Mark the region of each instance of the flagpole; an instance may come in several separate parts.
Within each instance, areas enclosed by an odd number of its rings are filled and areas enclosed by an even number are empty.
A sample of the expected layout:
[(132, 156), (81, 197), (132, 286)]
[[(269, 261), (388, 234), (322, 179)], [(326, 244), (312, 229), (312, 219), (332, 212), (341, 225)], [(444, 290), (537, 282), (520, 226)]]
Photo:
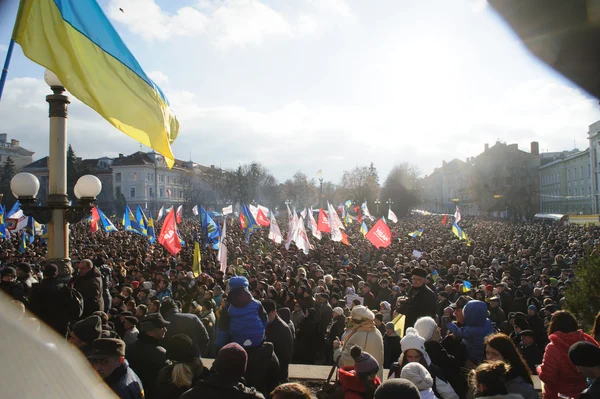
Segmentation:
[(1, 100), (6, 80), (11, 59), (15, 42), (14, 39), (11, 39), (8, 48), (1, 76), (0, 77), (0, 100)]

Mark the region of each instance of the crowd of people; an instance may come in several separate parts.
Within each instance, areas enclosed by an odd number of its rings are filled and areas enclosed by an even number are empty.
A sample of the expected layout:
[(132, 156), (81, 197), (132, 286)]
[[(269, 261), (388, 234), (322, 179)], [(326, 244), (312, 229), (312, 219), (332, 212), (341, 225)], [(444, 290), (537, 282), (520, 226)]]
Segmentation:
[[(432, 398), (445, 399), (491, 397), (538, 399), (532, 376), (536, 374), (543, 384), (543, 399), (600, 397), (600, 320), (591, 331), (584, 332), (575, 317), (565, 309), (565, 295), (575, 279), (579, 260), (600, 244), (600, 228), (465, 217), (460, 224), (471, 240), (458, 240), (438, 217), (415, 215), (390, 224), (394, 240), (388, 248), (376, 248), (364, 238), (356, 223), (345, 227), (351, 245), (310, 237), (312, 248), (307, 256), (292, 244), (289, 249), (268, 239), (268, 227), (254, 232), (247, 241), (237, 219), (227, 220), (228, 264), (221, 268), (214, 248), (203, 246), (200, 274), (192, 273), (193, 237), (200, 228), (198, 219), (186, 219), (177, 227), (186, 244), (177, 256), (172, 256), (157, 243), (133, 232), (92, 233), (84, 222), (71, 226), (71, 248), (72, 276), (61, 275), (57, 266), (46, 261), (46, 244), (38, 238), (22, 252), (18, 237), (0, 239), (1, 287), (5, 294), (76, 347), (120, 398), (310, 398), (310, 392), (300, 384), (288, 381), (290, 363), (338, 366), (338, 389), (344, 398)], [(423, 227), (421, 237), (408, 237), (408, 233)], [(285, 233), (287, 224), (285, 215), (278, 222)], [(210, 368), (203, 359), (215, 359)]]

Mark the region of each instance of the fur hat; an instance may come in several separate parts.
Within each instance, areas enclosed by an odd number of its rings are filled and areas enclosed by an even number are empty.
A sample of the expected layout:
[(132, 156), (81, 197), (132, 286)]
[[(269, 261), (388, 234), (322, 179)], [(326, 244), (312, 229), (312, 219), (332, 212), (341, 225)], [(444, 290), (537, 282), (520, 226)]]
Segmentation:
[(406, 364), (402, 369), (400, 376), (414, 383), (420, 391), (425, 391), (433, 387), (433, 378), (425, 367), (419, 363), (415, 362)]
[(429, 341), (433, 335), (437, 327), (436, 322), (430, 317), (420, 317), (416, 322), (414, 326), (418, 333), (425, 341)]
[(375, 317), (373, 312), (364, 306), (360, 305), (357, 305), (352, 309), (351, 314), (351, 318), (357, 320), (367, 319), (372, 321)]

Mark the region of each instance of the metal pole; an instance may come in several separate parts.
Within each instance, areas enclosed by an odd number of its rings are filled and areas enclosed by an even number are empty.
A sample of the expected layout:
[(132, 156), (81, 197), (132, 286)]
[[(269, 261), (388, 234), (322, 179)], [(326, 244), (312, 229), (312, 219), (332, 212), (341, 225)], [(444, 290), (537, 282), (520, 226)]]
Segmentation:
[(65, 210), (69, 203), (67, 195), (67, 167), (66, 163), (67, 151), (67, 118), (69, 99), (64, 93), (64, 87), (58, 86), (52, 86), (53, 94), (47, 96), (46, 100), (49, 104), (49, 119), (50, 135), (48, 164), (49, 174), (49, 186), (48, 205), (52, 210), (52, 220), (48, 224), (48, 262), (57, 264), (59, 271), (59, 277), (66, 278), (71, 276), (72, 272), (69, 256), (69, 226), (65, 219)]
[(1, 100), (5, 83), (7, 79), (7, 76), (10, 63), (15, 42), (14, 39), (11, 39), (8, 47), (4, 65), (1, 76), (0, 77), (0, 100)]
[(319, 205), (320, 203), (320, 209), (324, 208), (323, 207), (323, 177), (319, 178), (320, 184), (320, 200)]

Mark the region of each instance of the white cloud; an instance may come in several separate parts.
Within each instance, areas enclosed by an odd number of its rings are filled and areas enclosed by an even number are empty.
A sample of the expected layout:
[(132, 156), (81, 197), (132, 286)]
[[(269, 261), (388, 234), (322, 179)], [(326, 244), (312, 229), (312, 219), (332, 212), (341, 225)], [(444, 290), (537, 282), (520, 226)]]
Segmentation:
[(317, 27), (317, 23), (316, 19), (312, 16), (308, 15), (300, 15), (297, 20), (297, 26), (301, 34), (312, 34), (316, 31)]
[(225, 0), (218, 5), (203, 1), (199, 2), (196, 8), (187, 6), (179, 9), (172, 16), (162, 10), (155, 0), (110, 0), (108, 8), (108, 14), (110, 18), (126, 25), (131, 32), (138, 34), (147, 40), (158, 40), (163, 41), (175, 36), (207, 36), (218, 48), (226, 48), (232, 46), (243, 46), (251, 44), (258, 45), (269, 36), (282, 35), (291, 35), (291, 26), (281, 15), (271, 8), (258, 0)]
[(8, 47), (6, 45), (0, 44), (0, 52), (2, 52), (2, 53), (7, 51), (8, 49)]
[(488, 0), (470, 0), (472, 3), (472, 12), (476, 14), (478, 14), (482, 12), (488, 8)]
[(165, 85), (169, 83), (169, 79), (167, 75), (160, 71), (151, 71), (146, 74), (159, 86)]
[(307, 0), (307, 2), (315, 8), (321, 13), (336, 16), (340, 16), (353, 21), (356, 17), (352, 12), (346, 0)]

